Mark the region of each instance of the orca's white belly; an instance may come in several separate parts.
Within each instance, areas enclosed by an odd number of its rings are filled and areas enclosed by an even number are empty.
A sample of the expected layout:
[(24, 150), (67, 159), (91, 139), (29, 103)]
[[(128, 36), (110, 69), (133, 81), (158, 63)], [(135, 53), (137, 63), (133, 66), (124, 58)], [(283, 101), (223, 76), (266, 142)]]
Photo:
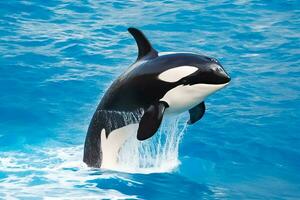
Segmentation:
[(160, 101), (164, 101), (168, 103), (169, 107), (166, 110), (166, 114), (175, 114), (184, 112), (192, 108), (202, 102), (207, 96), (224, 87), (227, 84), (220, 84), (216, 85), (210, 84), (196, 84), (194, 85), (180, 85), (168, 91)]
[(107, 139), (106, 137), (104, 128), (101, 133), (101, 139), (102, 159), (102, 163), (101, 167), (107, 169), (113, 169), (117, 167), (118, 158), (119, 152), (122, 146), (131, 135), (137, 133), (138, 124), (131, 124), (118, 129), (112, 131), (109, 135)]

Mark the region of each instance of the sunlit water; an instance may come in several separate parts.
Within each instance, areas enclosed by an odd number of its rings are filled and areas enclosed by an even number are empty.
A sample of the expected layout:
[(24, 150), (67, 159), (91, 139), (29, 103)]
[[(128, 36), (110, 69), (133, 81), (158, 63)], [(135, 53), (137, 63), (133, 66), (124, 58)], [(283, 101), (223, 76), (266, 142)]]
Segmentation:
[[(0, 199), (48, 199), (102, 199), (265, 199), (300, 199), (300, 137), (299, 133), (300, 99), (300, 8), (299, 1), (177, 1), (79, 1), (20, 1), (0, 1), (0, 175)], [(145, 141), (147, 149), (143, 149), (132, 140), (120, 155), (123, 172), (87, 168), (82, 161), (83, 142), (90, 119), (105, 91), (112, 81), (136, 59), (137, 51), (134, 41), (126, 30), (131, 25), (143, 30), (158, 51), (181, 51), (196, 52), (216, 57), (232, 77), (231, 85), (206, 99), (207, 110), (203, 119), (194, 125), (184, 128), (187, 115), (181, 117), (176, 126), (169, 124), (168, 135), (162, 130), (150, 141)], [(169, 141), (175, 137), (171, 152), (159, 147), (159, 141)], [(126, 155), (132, 152), (132, 164)]]

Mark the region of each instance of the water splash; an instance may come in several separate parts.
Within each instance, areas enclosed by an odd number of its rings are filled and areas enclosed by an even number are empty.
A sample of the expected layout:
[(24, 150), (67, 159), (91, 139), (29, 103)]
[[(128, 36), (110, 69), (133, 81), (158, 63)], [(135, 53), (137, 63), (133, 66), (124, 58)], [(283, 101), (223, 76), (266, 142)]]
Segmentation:
[(164, 120), (158, 132), (151, 138), (142, 142), (137, 140), (135, 134), (131, 135), (129, 139), (125, 143), (122, 147), (119, 153), (118, 158), (118, 166), (112, 170), (122, 171), (132, 173), (146, 173), (165, 172), (169, 172), (175, 169), (180, 163), (178, 158), (178, 154), (179, 144), (185, 132), (186, 128), (186, 123), (181, 123), (183, 116), (178, 116), (176, 117), (170, 117)]
[(27, 153), (21, 152), (0, 152), (0, 199), (38, 199), (43, 196), (46, 199), (81, 199), (83, 195), (87, 199), (137, 199), (136, 195), (128, 195), (114, 189), (105, 189), (97, 187), (97, 180), (122, 181), (129, 184), (140, 184), (116, 172), (111, 172), (107, 173), (102, 171), (97, 171), (87, 167), (81, 160), (83, 149), (83, 145), (78, 146), (68, 147), (26, 148)]
[[(97, 170), (89, 168), (81, 161), (83, 149), (82, 145), (71, 147), (27, 148), (28, 153), (18, 152), (0, 152), (0, 171), (6, 175), (2, 177), (0, 172), (0, 189), (0, 196), (6, 199), (15, 198), (19, 199), (28, 198), (36, 198), (42, 196), (49, 198), (61, 198), (67, 193), (70, 198), (75, 199), (83, 195), (89, 199), (97, 199), (101, 198), (108, 199), (137, 199), (137, 195), (128, 195), (112, 189), (103, 189), (97, 187), (97, 181), (105, 179), (112, 181), (121, 180), (127, 184), (141, 184), (121, 173), (103, 170)], [(144, 174), (162, 172), (169, 172), (175, 169), (179, 165), (178, 154), (179, 143), (186, 129), (186, 123), (181, 123), (182, 116), (170, 118), (163, 122), (159, 131), (151, 138), (142, 142), (136, 140), (136, 135), (132, 135), (123, 146), (118, 157), (118, 166), (113, 170), (131, 173), (142, 173)], [(49, 144), (48, 146), (54, 146)]]

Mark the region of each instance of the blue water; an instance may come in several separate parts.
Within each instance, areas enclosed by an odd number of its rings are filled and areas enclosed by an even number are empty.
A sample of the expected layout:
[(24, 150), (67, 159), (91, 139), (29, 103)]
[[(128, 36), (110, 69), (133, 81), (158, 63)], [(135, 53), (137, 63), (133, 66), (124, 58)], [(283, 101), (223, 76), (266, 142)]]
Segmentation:
[[(0, 172), (0, 199), (39, 199), (43, 198), (68, 199), (84, 198), (91, 199), (111, 198), (154, 199), (300, 199), (300, 105), (300, 4), (298, 0), (282, 1), (252, 1), (248, 0), (226, 1), (127, 1), (93, 1), (89, 0), (21, 1), (0, 1)], [(101, 97), (111, 82), (136, 59), (137, 53), (135, 42), (126, 30), (130, 25), (143, 30), (158, 51), (182, 51), (197, 52), (218, 58), (232, 78), (230, 86), (206, 99), (207, 111), (203, 119), (193, 126), (189, 126), (180, 143), (178, 158), (181, 164), (171, 171), (147, 174), (97, 170), (87, 168), (82, 161), (83, 142), (90, 119)]]

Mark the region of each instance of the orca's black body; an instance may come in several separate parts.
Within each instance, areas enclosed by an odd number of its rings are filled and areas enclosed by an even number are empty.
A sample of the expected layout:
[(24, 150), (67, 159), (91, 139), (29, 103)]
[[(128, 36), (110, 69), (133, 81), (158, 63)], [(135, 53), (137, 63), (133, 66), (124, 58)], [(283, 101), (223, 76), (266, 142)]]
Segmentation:
[[(150, 137), (156, 132), (160, 125), (164, 112), (170, 106), (167, 102), (161, 100), (172, 89), (182, 85), (207, 84), (212, 84), (216, 85), (229, 83), (230, 79), (217, 60), (206, 56), (189, 53), (178, 53), (163, 55), (159, 56), (157, 51), (153, 48), (142, 32), (134, 28), (129, 28), (128, 30), (136, 40), (139, 52), (136, 62), (114, 81), (103, 97), (94, 114), (90, 124), (86, 138), (84, 152), (84, 162), (89, 166), (96, 167), (100, 167), (102, 158), (100, 133), (104, 129), (107, 137), (114, 130), (132, 123), (139, 123), (137, 138), (140, 140), (144, 140)], [(166, 71), (181, 66), (192, 66), (197, 68), (197, 71), (176, 81), (165, 81), (158, 78), (160, 74)], [(190, 114), (190, 119), (189, 123), (194, 123), (200, 119), (203, 115), (205, 110), (204, 102), (199, 102), (199, 104), (189, 110)], [(134, 120), (127, 121), (122, 114), (122, 112), (130, 112), (135, 115)], [(219, 66), (217, 68), (211, 66)]]

